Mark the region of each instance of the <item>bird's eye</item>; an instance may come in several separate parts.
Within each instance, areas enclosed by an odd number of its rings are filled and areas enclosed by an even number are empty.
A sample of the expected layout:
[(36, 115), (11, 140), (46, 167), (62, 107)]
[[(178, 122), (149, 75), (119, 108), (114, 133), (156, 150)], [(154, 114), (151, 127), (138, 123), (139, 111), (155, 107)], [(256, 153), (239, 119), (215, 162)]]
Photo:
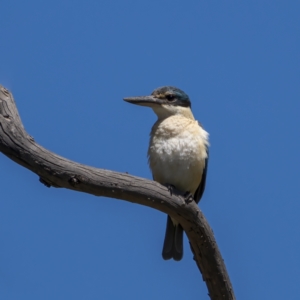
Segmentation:
[(175, 96), (171, 94), (169, 94), (164, 97), (169, 101), (171, 101), (175, 99)]

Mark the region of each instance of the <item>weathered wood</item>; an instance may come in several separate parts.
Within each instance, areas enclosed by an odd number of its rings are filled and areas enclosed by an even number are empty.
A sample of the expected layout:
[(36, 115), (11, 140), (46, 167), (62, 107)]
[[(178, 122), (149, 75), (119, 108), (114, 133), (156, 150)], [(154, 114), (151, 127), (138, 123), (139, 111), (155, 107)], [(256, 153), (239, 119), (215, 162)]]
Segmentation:
[(212, 231), (203, 214), (195, 202), (187, 204), (180, 193), (170, 195), (167, 188), (155, 182), (126, 174), (91, 167), (74, 162), (57, 155), (36, 143), (32, 137), (28, 135), (24, 128), (18, 113), (12, 94), (0, 85), (0, 151), (14, 161), (35, 173), (40, 177), (40, 181), (47, 186), (66, 188), (95, 195), (119, 199), (147, 206), (161, 211), (170, 215), (181, 223), (188, 237), (196, 263), (208, 288), (210, 299), (215, 300), (235, 299), (231, 283)]

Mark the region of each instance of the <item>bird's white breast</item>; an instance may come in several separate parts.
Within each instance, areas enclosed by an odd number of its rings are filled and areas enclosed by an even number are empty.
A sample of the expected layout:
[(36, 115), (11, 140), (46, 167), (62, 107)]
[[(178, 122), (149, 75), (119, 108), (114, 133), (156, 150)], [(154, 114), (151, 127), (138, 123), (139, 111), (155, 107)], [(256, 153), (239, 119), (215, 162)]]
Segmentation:
[(154, 125), (151, 132), (151, 137), (148, 152), (149, 164), (152, 171), (154, 180), (164, 184), (172, 184), (178, 189), (184, 192), (188, 191), (194, 194), (201, 181), (203, 170), (205, 166), (205, 159), (207, 158), (208, 134), (202, 127), (200, 127), (197, 121), (179, 115), (175, 115), (162, 120), (158, 120)]

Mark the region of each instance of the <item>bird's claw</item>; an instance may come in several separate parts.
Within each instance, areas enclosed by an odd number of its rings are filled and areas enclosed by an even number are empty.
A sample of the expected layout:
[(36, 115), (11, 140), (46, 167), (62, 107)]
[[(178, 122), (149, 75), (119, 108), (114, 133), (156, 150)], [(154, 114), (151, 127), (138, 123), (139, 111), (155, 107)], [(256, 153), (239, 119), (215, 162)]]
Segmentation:
[[(191, 203), (194, 199), (192, 194), (191, 193), (187, 191), (183, 196), (185, 203), (187, 204)], [(165, 185), (170, 193), (171, 197), (173, 194), (175, 190), (176, 192), (176, 189), (174, 185), (170, 184), (167, 184)]]
[(186, 203), (187, 204), (191, 203), (194, 199), (192, 194), (190, 192), (186, 192), (184, 195), (184, 199)]
[(166, 184), (166, 186), (168, 190), (169, 191), (171, 196), (172, 196), (175, 189), (175, 186), (171, 184)]

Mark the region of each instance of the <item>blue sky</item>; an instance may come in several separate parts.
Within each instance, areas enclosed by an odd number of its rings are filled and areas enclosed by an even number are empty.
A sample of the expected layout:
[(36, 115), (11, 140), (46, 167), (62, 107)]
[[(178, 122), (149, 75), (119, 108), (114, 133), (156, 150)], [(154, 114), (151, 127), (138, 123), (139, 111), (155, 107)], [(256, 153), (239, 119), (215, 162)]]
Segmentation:
[[(182, 89), (191, 97), (193, 113), (210, 134), (211, 147), (206, 191), (200, 205), (213, 230), (233, 284), (237, 299), (299, 299), (300, 258), (299, 125), (300, 98), (299, 1), (185, 1), (54, 1), (49, 2), (35, 1), (8, 1), (1, 5), (1, 60), (0, 83), (12, 91), (26, 130), (43, 146), (60, 155), (87, 165), (124, 172), (151, 179), (146, 157), (149, 131), (156, 118), (152, 110), (123, 103), (122, 97), (149, 94), (158, 86), (173, 85)], [(103, 198), (61, 189), (47, 188), (40, 184), (36, 175), (0, 155), (1, 196), (0, 201), (0, 299), (147, 299), (208, 299), (206, 287), (194, 262), (186, 238), (184, 259), (180, 262), (163, 261), (161, 255), (166, 219), (165, 215), (149, 208), (113, 199)]]

